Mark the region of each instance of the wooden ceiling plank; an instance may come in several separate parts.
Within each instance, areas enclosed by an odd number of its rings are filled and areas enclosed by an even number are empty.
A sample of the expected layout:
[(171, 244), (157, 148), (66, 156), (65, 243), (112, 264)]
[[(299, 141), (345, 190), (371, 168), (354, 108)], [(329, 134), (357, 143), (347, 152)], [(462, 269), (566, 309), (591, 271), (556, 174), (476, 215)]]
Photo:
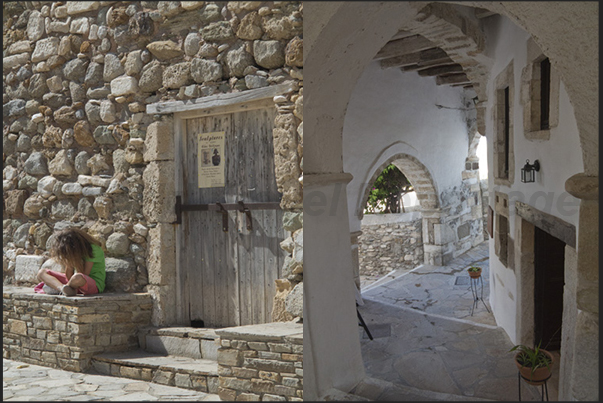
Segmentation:
[(456, 74), (444, 76), (436, 76), (436, 84), (438, 85), (461, 84), (461, 83), (466, 84), (470, 84), (471, 82), (468, 78), (464, 73), (460, 73), (462, 74)]
[(435, 44), (427, 39), (419, 35), (414, 35), (412, 36), (391, 41), (385, 44), (381, 50), (377, 54), (374, 58), (374, 60), (379, 60), (392, 57), (404, 55), (432, 48), (435, 48)]
[[(421, 66), (432, 65), (435, 63), (441, 63), (449, 61), (453, 63), (446, 53), (441, 48), (430, 49), (384, 59), (382, 59), (380, 63), (382, 68), (401, 67), (415, 64)], [(430, 63), (432, 64), (425, 64)]]
[(448, 64), (444, 65), (439, 65), (418, 70), (418, 74), (421, 76), (442, 76), (449, 75), (452, 73), (456, 73), (463, 72), (462, 66), (459, 64)]

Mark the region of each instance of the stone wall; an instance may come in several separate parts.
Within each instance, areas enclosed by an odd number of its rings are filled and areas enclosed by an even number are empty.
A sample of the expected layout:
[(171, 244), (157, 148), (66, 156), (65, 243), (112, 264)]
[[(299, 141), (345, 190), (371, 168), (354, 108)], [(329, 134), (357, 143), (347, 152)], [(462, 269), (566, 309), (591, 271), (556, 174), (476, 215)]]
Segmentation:
[(422, 220), (420, 212), (412, 212), (408, 213), (375, 215), (364, 215), (361, 229), (362, 233), (358, 238), (359, 271), (360, 275), (381, 277), (394, 270), (403, 269), (412, 269), (423, 263)]
[[(158, 216), (154, 207), (162, 196), (149, 183), (160, 184), (173, 179), (173, 150), (162, 154), (154, 151), (166, 149), (165, 142), (172, 143), (169, 118), (156, 118), (146, 113), (146, 105), (171, 100), (186, 100), (292, 82), (298, 90), (273, 98), (278, 111), (274, 126), (275, 168), (283, 209), (299, 212), (302, 207), (301, 183), (303, 150), (303, 73), (302, 2), (104, 1), (80, 2), (3, 2), (3, 249), (3, 284), (15, 284), (16, 256), (25, 254), (47, 256), (48, 240), (54, 231), (70, 226), (83, 228), (101, 241), (107, 257), (113, 259), (115, 272), (124, 271), (121, 291), (161, 293), (157, 286), (149, 282), (148, 260), (153, 258), (150, 244), (174, 232), (172, 214)], [(155, 182), (148, 179), (158, 177), (165, 182)]]
[(3, 290), (3, 358), (73, 371), (84, 371), (90, 367), (92, 356), (101, 352), (122, 351), (138, 347), (137, 329), (150, 325), (152, 301), (148, 294), (132, 293), (106, 294), (102, 296), (82, 298), (36, 294), (29, 288), (5, 286)]
[(462, 181), (460, 186), (456, 186), (440, 194), (442, 215), (442, 224), (439, 230), (434, 232), (434, 237), (440, 239), (436, 244), (442, 245), (442, 264), (446, 264), (455, 257), (460, 255), (484, 241), (483, 222), (482, 197), (478, 169), (464, 170), (462, 174)]
[(222, 329), (215, 331), (220, 337), (221, 345), (218, 350), (218, 371), (220, 382), (218, 393), (221, 400), (229, 401), (303, 401), (303, 325), (288, 322), (256, 325)]

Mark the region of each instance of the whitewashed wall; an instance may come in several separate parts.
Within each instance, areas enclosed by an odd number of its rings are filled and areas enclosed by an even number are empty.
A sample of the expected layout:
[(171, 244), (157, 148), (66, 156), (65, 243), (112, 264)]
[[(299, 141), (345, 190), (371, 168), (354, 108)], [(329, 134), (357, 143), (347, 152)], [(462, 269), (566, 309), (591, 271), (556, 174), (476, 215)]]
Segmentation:
[[(491, 51), (489, 55), (495, 60), (488, 84), (487, 124), (488, 154), (488, 167), (490, 204), (494, 209), (494, 191), (509, 194), (509, 221), (511, 238), (515, 233), (515, 200), (521, 201), (574, 225), (578, 231), (578, 212), (579, 200), (565, 192), (565, 181), (574, 174), (584, 171), (579, 138), (574, 112), (562, 81), (560, 88), (559, 111), (559, 125), (551, 129), (550, 140), (528, 140), (524, 137), (523, 124), (523, 107), (520, 102), (521, 71), (527, 64), (527, 43), (529, 35), (505, 18), (501, 17), (487, 27), (488, 47)], [(513, 136), (515, 160), (515, 181), (510, 187), (502, 185), (494, 185), (493, 147), (494, 129), (493, 111), (495, 96), (494, 80), (505, 68), (513, 60), (515, 93), (513, 117), (514, 132)], [(516, 342), (517, 282), (515, 273), (503, 265), (495, 254), (494, 245), (494, 238), (490, 238), (490, 302), (498, 325), (504, 328), (512, 341)], [(520, 182), (521, 170), (527, 158), (533, 163), (535, 159), (539, 160), (541, 166), (534, 183), (524, 183)]]
[(462, 91), (459, 87), (437, 86), (434, 77), (421, 77), (415, 72), (403, 72), (399, 69), (381, 69), (379, 62), (371, 62), (363, 73), (355, 88), (349, 104), (344, 124), (343, 137), (344, 172), (350, 173), (354, 176), (347, 189), (351, 231), (360, 230), (360, 221), (356, 215), (359, 199), (364, 193), (364, 188), (375, 172), (389, 157), (399, 153), (405, 153), (418, 159), (431, 172), (438, 195), (447, 188), (460, 185), (468, 148), (467, 127), (462, 110), (438, 108), (436, 104), (452, 108), (463, 108)]

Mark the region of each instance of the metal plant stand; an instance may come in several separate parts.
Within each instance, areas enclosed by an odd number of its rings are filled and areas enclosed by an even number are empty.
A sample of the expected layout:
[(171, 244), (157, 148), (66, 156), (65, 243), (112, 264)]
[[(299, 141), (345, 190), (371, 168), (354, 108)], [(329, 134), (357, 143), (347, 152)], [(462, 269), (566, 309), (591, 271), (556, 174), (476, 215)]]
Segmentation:
[[(546, 396), (546, 401), (549, 401), (548, 390), (547, 383), (550, 378), (550, 375), (548, 378), (544, 379), (544, 381), (541, 385), (541, 401), (544, 401), (545, 394)], [(519, 397), (519, 401), (521, 401), (521, 379), (523, 379), (527, 381), (529, 381), (529, 379), (524, 378), (518, 370), (518, 377)]]
[(473, 303), (472, 308), (471, 315), (472, 317), (475, 309), (477, 307), (480, 299), (489, 314), (490, 312), (488, 308), (483, 299), (483, 280), (481, 275), (476, 278), (470, 277), (470, 281), (471, 289), (473, 297)]

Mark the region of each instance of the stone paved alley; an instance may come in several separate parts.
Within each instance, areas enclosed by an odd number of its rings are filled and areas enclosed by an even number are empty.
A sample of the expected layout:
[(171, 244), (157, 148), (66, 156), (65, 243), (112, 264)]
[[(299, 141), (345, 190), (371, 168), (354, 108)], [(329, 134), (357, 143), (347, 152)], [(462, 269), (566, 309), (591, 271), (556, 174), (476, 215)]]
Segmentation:
[[(381, 401), (442, 400), (495, 400), (518, 401), (518, 377), (512, 354), (507, 351), (514, 345), (502, 329), (497, 327), (493, 316), (480, 300), (471, 317), (473, 299), (466, 269), (472, 264), (482, 267), (485, 305), (490, 309), (488, 298), (488, 243), (486, 242), (453, 260), (446, 266), (421, 266), (407, 273), (392, 273), (389, 278), (383, 278), (362, 290), (364, 305), (358, 308), (374, 337), (371, 341), (360, 327), (362, 352), (368, 379), (355, 388), (355, 395)], [(540, 388), (521, 383), (521, 399), (527, 401), (540, 400)], [(557, 400), (558, 360), (548, 384), (549, 400)], [(557, 359), (560, 354), (553, 352)]]
[(100, 375), (93, 373), (78, 373), (3, 359), (3, 401), (220, 401), (218, 395), (199, 392), (197, 391), (131, 379)]

